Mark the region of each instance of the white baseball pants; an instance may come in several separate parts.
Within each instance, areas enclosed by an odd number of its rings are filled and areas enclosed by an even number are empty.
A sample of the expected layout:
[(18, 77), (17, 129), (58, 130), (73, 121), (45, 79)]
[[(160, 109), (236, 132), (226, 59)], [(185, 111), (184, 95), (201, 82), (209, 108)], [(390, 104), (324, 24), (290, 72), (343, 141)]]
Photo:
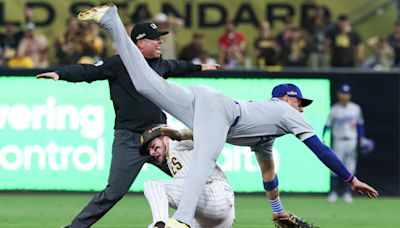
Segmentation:
[[(231, 228), (234, 222), (235, 217), (234, 200), (234, 194), (227, 182), (221, 181), (209, 181), (205, 186), (199, 197), (199, 200), (196, 208), (194, 220), (192, 223), (192, 227), (215, 228)], [(168, 207), (175, 208), (176, 210), (181, 200), (184, 183), (184, 179), (170, 179), (172, 180), (152, 181), (146, 181), (144, 185), (144, 193), (150, 205), (153, 217), (153, 224), (160, 221), (166, 222), (169, 218), (168, 211)]]

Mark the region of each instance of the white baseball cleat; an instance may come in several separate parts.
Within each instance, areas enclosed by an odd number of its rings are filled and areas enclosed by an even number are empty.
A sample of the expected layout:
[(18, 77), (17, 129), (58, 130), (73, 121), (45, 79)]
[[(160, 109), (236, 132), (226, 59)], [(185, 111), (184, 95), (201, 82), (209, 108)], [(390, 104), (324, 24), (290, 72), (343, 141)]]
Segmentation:
[(345, 193), (343, 196), (344, 201), (349, 204), (351, 204), (353, 202), (353, 198), (351, 193)]
[(114, 6), (114, 4), (112, 3), (108, 3), (103, 5), (90, 8), (86, 10), (79, 12), (78, 17), (77, 15), (78, 20), (85, 21), (91, 20), (97, 22), (97, 23), (100, 22), (101, 19), (105, 13), (108, 9)]
[(328, 195), (327, 200), (329, 203), (335, 203), (337, 200), (338, 196), (336, 192), (332, 192)]
[(182, 223), (175, 219), (171, 218), (170, 218), (165, 225), (165, 228), (189, 228), (189, 226), (183, 223)]

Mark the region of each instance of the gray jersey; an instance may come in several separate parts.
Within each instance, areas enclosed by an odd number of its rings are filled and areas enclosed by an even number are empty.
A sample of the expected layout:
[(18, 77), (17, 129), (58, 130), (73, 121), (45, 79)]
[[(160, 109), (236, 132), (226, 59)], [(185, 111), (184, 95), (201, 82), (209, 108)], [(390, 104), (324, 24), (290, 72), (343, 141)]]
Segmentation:
[(346, 106), (344, 106), (338, 103), (334, 104), (331, 109), (326, 125), (328, 127), (332, 128), (332, 135), (334, 140), (347, 139), (356, 139), (358, 136), (357, 125), (363, 125), (364, 122), (361, 109), (359, 105), (353, 102), (349, 102)]
[[(193, 152), (193, 140), (188, 140), (180, 141), (170, 140), (169, 149), (169, 155), (167, 158), (167, 164), (169, 168), (171, 173), (175, 179), (185, 179), (189, 171), (191, 166), (192, 160), (191, 160)], [(208, 181), (215, 180), (219, 180), (223, 181), (228, 182), (226, 177), (220, 167), (216, 165), (211, 175), (208, 179)]]
[(287, 134), (293, 134), (298, 137), (302, 141), (316, 134), (301, 113), (282, 100), (273, 97), (271, 100), (260, 102), (240, 102), (240, 107), (241, 111), (240, 118), (236, 126), (230, 129), (227, 141), (232, 144), (242, 146), (250, 146), (254, 152), (272, 153), (272, 146), (275, 138)]

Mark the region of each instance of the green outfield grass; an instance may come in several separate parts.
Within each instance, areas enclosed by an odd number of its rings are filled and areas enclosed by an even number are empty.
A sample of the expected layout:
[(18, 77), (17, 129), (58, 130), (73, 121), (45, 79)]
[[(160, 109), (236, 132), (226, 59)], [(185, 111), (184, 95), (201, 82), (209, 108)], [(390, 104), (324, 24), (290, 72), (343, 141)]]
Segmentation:
[[(353, 204), (346, 204), (340, 200), (335, 204), (328, 204), (323, 196), (301, 196), (285, 195), (281, 197), (285, 208), (296, 214), (309, 220), (320, 227), (333, 227), (337, 228), (358, 227), (394, 227), (400, 227), (400, 219), (398, 215), (400, 207), (400, 198), (383, 197), (378, 199), (356, 198)], [(0, 193), (0, 228), (56, 228), (69, 223), (74, 216), (82, 209), (91, 198), (93, 194), (27, 193)], [(124, 198), (106, 215), (94, 227), (112, 228), (135, 227), (146, 228), (151, 220), (150, 210), (144, 197), (140, 194), (130, 194)], [(273, 227), (271, 220), (271, 210), (262, 195), (236, 195), (236, 220), (235, 227), (244, 228)]]

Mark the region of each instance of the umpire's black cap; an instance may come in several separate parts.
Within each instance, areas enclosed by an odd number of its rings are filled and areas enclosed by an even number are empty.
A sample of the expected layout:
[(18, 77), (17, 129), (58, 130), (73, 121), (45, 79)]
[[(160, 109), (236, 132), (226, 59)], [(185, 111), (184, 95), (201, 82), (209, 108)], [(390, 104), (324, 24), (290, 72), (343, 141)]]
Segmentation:
[(153, 125), (143, 132), (140, 139), (142, 144), (139, 150), (140, 155), (143, 156), (147, 156), (149, 155), (148, 148), (148, 143), (149, 143), (154, 139), (162, 135), (160, 130), (162, 127), (166, 127), (168, 125), (162, 124), (155, 124), (157, 125)]
[(143, 22), (144, 23), (140, 23), (136, 24), (132, 30), (131, 34), (131, 38), (134, 43), (135, 43), (139, 40), (147, 38), (150, 39), (158, 38), (159, 37), (165, 35), (169, 33), (168, 31), (159, 31), (155, 23)]

